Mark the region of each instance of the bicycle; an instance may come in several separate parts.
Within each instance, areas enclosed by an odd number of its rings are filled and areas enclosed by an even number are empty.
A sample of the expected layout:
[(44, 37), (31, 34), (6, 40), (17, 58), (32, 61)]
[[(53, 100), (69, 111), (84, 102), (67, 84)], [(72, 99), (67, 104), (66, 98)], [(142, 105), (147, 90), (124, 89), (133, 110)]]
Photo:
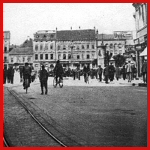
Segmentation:
[(26, 94), (27, 93), (29, 85), (29, 79), (27, 77), (24, 82), (24, 89), (26, 90)]
[[(57, 78), (57, 83), (56, 80), (56, 76), (54, 76), (53, 83), (54, 88), (58, 87), (57, 86), (58, 83), (59, 85), (59, 87), (62, 88), (63, 86), (63, 79), (60, 77)], [(58, 80), (58, 78), (59, 78), (59, 79)]]

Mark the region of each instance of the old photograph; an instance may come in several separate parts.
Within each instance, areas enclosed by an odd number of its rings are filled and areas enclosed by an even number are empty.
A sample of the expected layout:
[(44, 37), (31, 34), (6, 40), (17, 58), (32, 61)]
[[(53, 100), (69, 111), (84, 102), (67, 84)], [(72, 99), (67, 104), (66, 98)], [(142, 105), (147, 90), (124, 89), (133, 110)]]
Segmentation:
[(147, 132), (148, 128), (147, 121), (147, 58), (147, 3), (3, 3), (3, 73), (4, 103), (4, 130), (3, 139), (4, 147), (147, 147)]

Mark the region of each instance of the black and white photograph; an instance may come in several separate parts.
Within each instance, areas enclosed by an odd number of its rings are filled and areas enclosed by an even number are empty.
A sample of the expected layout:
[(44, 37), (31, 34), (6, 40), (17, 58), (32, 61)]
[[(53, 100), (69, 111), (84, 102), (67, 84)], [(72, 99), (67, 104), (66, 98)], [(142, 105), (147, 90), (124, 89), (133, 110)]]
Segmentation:
[(147, 62), (148, 58), (147, 53), (147, 3), (3, 3), (3, 78), (4, 100), (4, 118), (3, 139), (4, 147), (148, 147), (148, 134), (147, 115), (148, 110), (147, 99)]

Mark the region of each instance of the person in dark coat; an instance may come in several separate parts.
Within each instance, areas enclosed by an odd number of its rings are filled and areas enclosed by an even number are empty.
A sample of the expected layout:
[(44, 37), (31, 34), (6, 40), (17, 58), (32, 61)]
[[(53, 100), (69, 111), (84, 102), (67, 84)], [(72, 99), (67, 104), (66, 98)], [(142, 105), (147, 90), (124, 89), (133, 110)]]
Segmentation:
[(86, 77), (87, 73), (89, 77), (90, 71), (90, 69), (87, 65), (86, 63), (83, 68), (84, 80), (86, 83)]
[(143, 78), (143, 82), (146, 83), (147, 83), (147, 60), (144, 60), (144, 62), (141, 69), (142, 74)]
[(122, 77), (123, 75), (123, 80), (127, 79), (126, 78), (126, 69), (124, 65), (121, 71)]
[(101, 66), (100, 64), (97, 70), (98, 75), (100, 83), (102, 81), (102, 77), (103, 69)]
[(7, 73), (8, 77), (8, 79), (9, 81), (7, 82), (13, 84), (14, 78), (14, 71), (13, 66), (9, 66)]
[(56, 77), (56, 84), (58, 80), (58, 76), (62, 81), (63, 79), (63, 75), (64, 73), (62, 65), (61, 65), (59, 60), (58, 59), (56, 65), (54, 69), (54, 74)]
[(110, 81), (113, 81), (114, 79), (115, 68), (112, 63), (111, 63), (109, 67), (109, 77)]
[(47, 70), (46, 70), (44, 65), (42, 65), (42, 70), (40, 70), (40, 77), (39, 75), (40, 81), (41, 91), (41, 95), (43, 95), (44, 91), (43, 92), (43, 88), (45, 88), (45, 93), (46, 95), (48, 91), (47, 84), (48, 78), (48, 74)]
[(4, 84), (6, 84), (7, 78), (7, 67), (8, 66), (4, 67)]
[(107, 64), (104, 70), (105, 82), (107, 84), (108, 84), (109, 72), (109, 66)]

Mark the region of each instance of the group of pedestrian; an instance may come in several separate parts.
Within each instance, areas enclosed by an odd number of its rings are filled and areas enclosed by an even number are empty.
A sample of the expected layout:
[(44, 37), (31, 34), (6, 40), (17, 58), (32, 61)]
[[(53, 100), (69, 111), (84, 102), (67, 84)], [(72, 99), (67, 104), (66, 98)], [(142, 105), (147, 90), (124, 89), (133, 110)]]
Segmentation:
[(14, 75), (15, 69), (14, 71), (13, 65), (12, 67), (11, 64), (7, 70), (7, 66), (4, 67), (4, 85), (5, 83), (9, 83), (13, 84), (14, 82)]

